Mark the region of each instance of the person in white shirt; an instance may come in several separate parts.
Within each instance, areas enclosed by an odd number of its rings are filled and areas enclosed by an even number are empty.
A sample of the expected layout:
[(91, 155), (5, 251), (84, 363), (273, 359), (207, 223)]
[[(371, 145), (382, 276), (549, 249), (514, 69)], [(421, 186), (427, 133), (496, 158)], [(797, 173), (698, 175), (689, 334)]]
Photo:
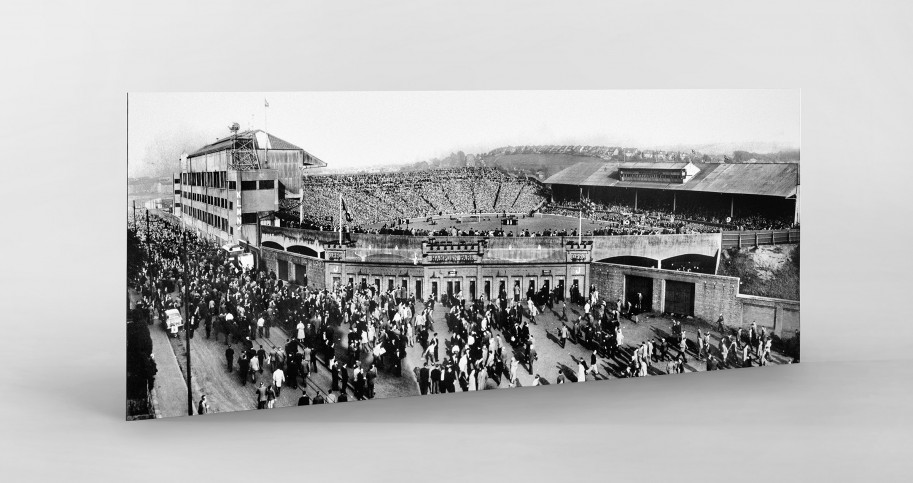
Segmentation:
[(280, 395), (282, 386), (285, 381), (285, 377), (284, 372), (280, 367), (275, 370), (272, 377), (275, 388), (277, 398)]
[(303, 345), (305, 337), (305, 326), (303, 322), (301, 321), (300, 320), (296, 327), (297, 333), (297, 337), (299, 344)]

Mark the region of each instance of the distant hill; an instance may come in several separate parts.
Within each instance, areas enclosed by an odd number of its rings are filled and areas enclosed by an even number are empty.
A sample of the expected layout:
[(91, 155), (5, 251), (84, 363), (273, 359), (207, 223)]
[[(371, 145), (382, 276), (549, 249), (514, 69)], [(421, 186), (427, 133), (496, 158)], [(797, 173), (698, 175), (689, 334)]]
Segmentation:
[[(506, 146), (493, 149), (485, 153), (469, 154), (459, 151), (444, 157), (411, 163), (350, 169), (333, 169), (331, 165), (326, 168), (309, 171), (313, 174), (327, 174), (345, 172), (376, 172), (405, 171), (483, 166), (494, 167), (522, 176), (531, 176), (543, 180), (572, 165), (584, 161), (619, 161), (648, 162), (689, 161), (708, 163), (799, 163), (800, 149), (784, 149), (765, 151), (777, 146), (767, 143), (728, 144), (671, 146), (676, 149), (641, 149), (629, 147), (590, 146), (580, 145), (548, 145)], [(734, 147), (745, 147), (742, 149), (731, 149)]]
[(532, 176), (544, 180), (560, 171), (577, 163), (585, 161), (606, 161), (599, 157), (563, 154), (496, 154), (480, 156), (480, 164), (484, 166), (497, 167), (505, 171), (522, 176)]

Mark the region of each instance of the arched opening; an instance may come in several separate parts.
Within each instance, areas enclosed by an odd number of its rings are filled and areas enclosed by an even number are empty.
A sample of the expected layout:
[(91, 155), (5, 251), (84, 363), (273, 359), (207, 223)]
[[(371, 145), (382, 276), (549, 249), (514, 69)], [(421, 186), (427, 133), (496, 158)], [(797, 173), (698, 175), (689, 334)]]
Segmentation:
[(716, 270), (716, 258), (708, 256), (695, 254), (686, 254), (668, 258), (661, 261), (661, 265), (663, 269), (670, 270), (683, 271), (710, 274), (715, 274)]
[(295, 253), (311, 257), (318, 258), (319, 256), (317, 252), (313, 249), (309, 247), (305, 246), (297, 245), (293, 245), (288, 247), (287, 252)]
[(633, 266), (651, 268), (657, 268), (657, 260), (651, 258), (635, 256), (620, 256), (616, 257), (612, 257), (600, 260), (598, 262)]
[(279, 250), (283, 250), (284, 252), (284, 247), (281, 245), (275, 242), (271, 241), (263, 241), (260, 245), (264, 247)]

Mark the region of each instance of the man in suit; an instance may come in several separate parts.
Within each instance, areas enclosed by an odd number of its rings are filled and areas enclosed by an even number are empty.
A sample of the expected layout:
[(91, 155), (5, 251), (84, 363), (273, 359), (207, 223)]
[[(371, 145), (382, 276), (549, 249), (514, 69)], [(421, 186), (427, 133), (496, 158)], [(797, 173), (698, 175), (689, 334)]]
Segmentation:
[(233, 361), (234, 351), (230, 344), (226, 344), (227, 347), (225, 351), (225, 355), (226, 359), (227, 367), (229, 373), (233, 372)]
[(330, 361), (329, 367), (331, 374), (331, 391), (339, 391), (339, 377), (338, 364), (334, 356)]
[(266, 355), (266, 352), (261, 344), (256, 354), (258, 361), (260, 369), (259, 368), (259, 373), (263, 372), (264, 363)]
[(428, 367), (428, 363), (429, 362), (425, 361), (423, 367), (419, 369), (419, 381), (420, 391), (421, 395), (427, 395), (428, 391), (430, 379), (430, 372)]
[(431, 394), (440, 394), (440, 389), (441, 371), (439, 365), (435, 364), (430, 372)]
[(257, 399), (257, 409), (265, 409), (267, 400), (267, 391), (264, 386), (263, 382), (260, 382), (259, 386), (255, 392), (255, 395)]
[(339, 363), (338, 368), (340, 375), (340, 392), (346, 392), (348, 385), (349, 375), (348, 370), (345, 363)]
[(238, 361), (239, 365), (239, 369), (242, 382), (242, 385), (246, 385), (246, 382), (248, 374), (249, 366), (249, 361), (246, 352), (242, 352), (240, 356)]
[(373, 399), (375, 394), (374, 392), (375, 388), (375, 382), (377, 375), (377, 370), (374, 364), (371, 364), (367, 371), (365, 373), (366, 382), (367, 386), (367, 399)]
[(302, 394), (300, 397), (298, 401), (298, 406), (303, 406), (310, 405), (311, 401), (308, 395), (307, 394), (306, 390), (302, 389)]

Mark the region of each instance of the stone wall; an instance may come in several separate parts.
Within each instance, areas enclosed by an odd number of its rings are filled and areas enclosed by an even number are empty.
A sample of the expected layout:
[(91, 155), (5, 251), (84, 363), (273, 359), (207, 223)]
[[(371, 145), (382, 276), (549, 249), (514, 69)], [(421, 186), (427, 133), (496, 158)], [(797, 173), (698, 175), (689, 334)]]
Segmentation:
[(768, 331), (784, 337), (792, 336), (799, 328), (800, 320), (800, 302), (796, 301), (738, 294), (739, 278), (732, 277), (603, 263), (591, 263), (591, 282), (596, 285), (603, 297), (613, 301), (624, 297), (625, 291), (626, 275), (649, 278), (653, 280), (653, 307), (656, 312), (666, 311), (665, 294), (667, 281), (694, 283), (694, 316), (714, 324), (720, 314), (723, 314), (726, 325), (733, 327), (747, 327), (754, 323), (761, 327), (766, 327)]
[(737, 326), (741, 324), (741, 307), (738, 297), (738, 286), (739, 282), (738, 278), (687, 272), (683, 272), (595, 262), (591, 264), (591, 279), (601, 294), (609, 300), (624, 299), (626, 275), (648, 278), (653, 280), (653, 293), (652, 304), (654, 312), (665, 312), (666, 281), (694, 283), (694, 317), (714, 323), (722, 313), (727, 324)]
[(278, 276), (281, 272), (279, 268), (279, 264), (287, 264), (288, 270), (288, 276), (286, 280), (295, 283), (301, 280), (301, 275), (307, 275), (308, 287), (321, 289), (326, 288), (326, 270), (324, 261), (293, 253), (264, 247), (261, 250), (261, 261), (267, 270), (273, 270)]

